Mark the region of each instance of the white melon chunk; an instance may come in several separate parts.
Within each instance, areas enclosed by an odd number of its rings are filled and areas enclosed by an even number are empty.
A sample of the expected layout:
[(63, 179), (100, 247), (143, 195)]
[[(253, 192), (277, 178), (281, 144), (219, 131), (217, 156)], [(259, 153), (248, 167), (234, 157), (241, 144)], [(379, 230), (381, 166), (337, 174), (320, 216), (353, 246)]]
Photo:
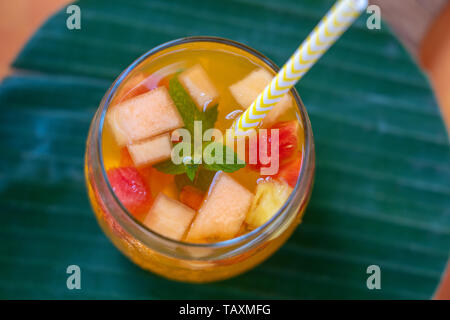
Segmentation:
[(155, 200), (154, 204), (145, 218), (144, 223), (147, 227), (156, 232), (169, 238), (176, 240), (181, 240), (189, 227), (195, 215), (195, 211), (178, 201), (170, 198), (163, 193), (159, 193)]
[(184, 126), (183, 121), (174, 103), (165, 87), (159, 87), (151, 91), (135, 97), (119, 104), (111, 107), (107, 114), (106, 119), (111, 128), (117, 142), (121, 146), (134, 143), (140, 140), (155, 136)]
[(189, 68), (181, 73), (178, 77), (179, 81), (190, 95), (195, 102), (200, 111), (205, 111), (209, 107), (213, 105), (217, 100), (218, 96), (218, 92), (202, 66), (199, 64)]
[(233, 238), (239, 231), (253, 200), (253, 194), (248, 190), (237, 182), (227, 174), (220, 171), (216, 174), (208, 192), (207, 197), (199, 211), (188, 233), (186, 240), (192, 242), (196, 242), (219, 241)]
[[(270, 72), (262, 68), (258, 69), (253, 71), (244, 78), (230, 86), (229, 88), (233, 96), (242, 108), (247, 109), (270, 82), (274, 76)], [(268, 127), (272, 124), (284, 113), (292, 106), (292, 99), (289, 94), (285, 94), (283, 97), (266, 116), (263, 121), (264, 127)]]
[(171, 141), (170, 134), (166, 133), (166, 134), (161, 135), (127, 146), (131, 157), (135, 165), (138, 166), (154, 164), (170, 158), (172, 146)]

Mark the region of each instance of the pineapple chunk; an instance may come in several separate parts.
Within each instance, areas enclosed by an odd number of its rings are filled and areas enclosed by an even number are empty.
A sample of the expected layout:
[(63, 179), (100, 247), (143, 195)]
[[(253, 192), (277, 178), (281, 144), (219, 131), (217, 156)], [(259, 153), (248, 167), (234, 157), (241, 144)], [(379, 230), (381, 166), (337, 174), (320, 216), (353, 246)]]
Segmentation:
[(157, 197), (150, 211), (147, 215), (144, 221), (144, 225), (145, 225), (152, 230), (162, 235), (175, 240), (181, 240), (195, 215), (195, 211), (178, 201), (168, 197), (161, 192)]
[(112, 130), (117, 142), (120, 146), (131, 144), (140, 140), (155, 136), (184, 126), (183, 121), (166, 88), (164, 87), (159, 87), (151, 91), (135, 97), (112, 107), (107, 114), (106, 119)]
[(171, 157), (171, 150), (172, 146), (171, 144), (170, 135), (168, 133), (155, 137), (153, 137), (147, 140), (130, 145), (128, 145), (128, 150), (135, 165), (138, 166), (154, 164), (162, 161), (167, 159)]
[(256, 193), (249, 213), (244, 221), (249, 225), (250, 228), (256, 228), (267, 222), (284, 204), (292, 192), (292, 188), (285, 183), (274, 181), (267, 181), (257, 185)]
[[(274, 76), (265, 69), (261, 68), (252, 72), (243, 79), (233, 84), (229, 88), (234, 98), (243, 108), (247, 109), (270, 82)], [(263, 120), (263, 126), (267, 127), (276, 122), (276, 120), (292, 106), (292, 99), (289, 94), (285, 94), (284, 96), (273, 108), (266, 116)]]
[(209, 107), (215, 104), (217, 100), (218, 96), (218, 92), (205, 71), (201, 65), (196, 65), (184, 71), (179, 75), (178, 79), (195, 102), (197, 106), (200, 111), (205, 111)]
[(235, 236), (239, 231), (252, 202), (253, 198), (253, 194), (225, 173), (219, 171), (216, 174), (208, 192), (207, 198), (203, 203), (195, 219), (187, 236), (186, 240), (192, 242), (203, 242), (211, 240), (219, 241), (229, 239)]

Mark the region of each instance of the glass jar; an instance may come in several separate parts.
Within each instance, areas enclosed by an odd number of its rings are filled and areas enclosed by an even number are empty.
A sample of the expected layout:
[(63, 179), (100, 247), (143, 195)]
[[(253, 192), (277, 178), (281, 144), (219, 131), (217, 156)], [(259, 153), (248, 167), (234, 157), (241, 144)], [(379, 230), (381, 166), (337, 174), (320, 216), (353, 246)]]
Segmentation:
[(264, 225), (244, 235), (225, 241), (203, 244), (182, 242), (169, 239), (149, 229), (131, 215), (119, 201), (108, 182), (102, 152), (102, 133), (106, 112), (118, 89), (142, 65), (178, 50), (211, 49), (223, 50), (244, 56), (256, 64), (278, 72), (278, 67), (262, 54), (242, 44), (226, 39), (211, 37), (190, 37), (176, 40), (163, 44), (151, 50), (132, 63), (115, 81), (103, 98), (91, 124), (87, 141), (85, 160), (85, 175), (89, 197), (98, 222), (104, 232), (119, 250), (138, 266), (167, 278), (188, 282), (206, 282), (224, 279), (237, 275), (259, 264), (273, 253), (287, 240), (301, 220), (312, 190), (315, 165), (315, 156), (312, 130), (306, 110), (295, 89), (290, 90), (298, 109), (299, 121), (304, 131), (304, 149), (302, 155), (302, 164), (297, 184), (288, 200), (279, 211)]

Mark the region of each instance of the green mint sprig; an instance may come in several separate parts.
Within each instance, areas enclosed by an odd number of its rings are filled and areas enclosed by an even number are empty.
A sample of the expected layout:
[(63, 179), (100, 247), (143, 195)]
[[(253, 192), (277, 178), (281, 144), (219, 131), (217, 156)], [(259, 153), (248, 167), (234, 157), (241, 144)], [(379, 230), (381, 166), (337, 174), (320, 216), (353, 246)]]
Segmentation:
[(195, 103), (179, 81), (177, 77), (173, 77), (169, 82), (169, 93), (177, 108), (185, 124), (185, 128), (189, 131), (192, 136), (194, 135), (194, 121), (202, 121), (202, 133), (208, 129), (213, 128), (217, 120), (218, 114), (218, 106), (217, 104), (209, 108), (204, 112), (200, 111), (197, 107)]
[[(194, 137), (194, 121), (202, 121), (202, 134), (207, 130), (214, 127), (216, 121), (218, 116), (218, 106), (217, 104), (209, 108), (204, 112), (200, 111), (197, 107), (195, 103), (179, 81), (175, 75), (169, 82), (169, 93), (177, 108), (184, 122), (186, 128), (190, 133)], [(220, 170), (226, 172), (233, 172), (242, 168), (245, 166), (245, 162), (239, 160), (237, 155), (225, 145), (217, 146), (218, 142), (212, 142), (204, 145), (203, 149), (209, 146), (211, 147), (222, 148), (223, 159), (214, 163), (198, 165), (198, 164), (184, 163), (177, 165), (170, 160), (154, 165), (155, 168), (163, 173), (186, 176), (191, 182), (195, 182), (196, 177), (200, 175), (196, 174), (203, 168), (207, 171), (215, 172)], [(228, 164), (226, 160), (230, 160), (230, 155), (233, 160)], [(214, 151), (211, 155), (215, 156)]]

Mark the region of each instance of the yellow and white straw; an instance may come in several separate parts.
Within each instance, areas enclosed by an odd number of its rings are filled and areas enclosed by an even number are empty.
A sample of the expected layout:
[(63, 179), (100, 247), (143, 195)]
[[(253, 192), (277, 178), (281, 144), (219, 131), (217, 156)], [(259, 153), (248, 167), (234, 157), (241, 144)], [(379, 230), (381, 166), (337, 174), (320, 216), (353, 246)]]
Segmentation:
[(233, 125), (236, 134), (245, 133), (247, 130), (257, 128), (262, 120), (273, 107), (303, 76), (326, 51), (356, 19), (367, 6), (367, 0), (339, 0), (335, 4), (300, 46), (283, 67), (245, 112), (237, 119)]

